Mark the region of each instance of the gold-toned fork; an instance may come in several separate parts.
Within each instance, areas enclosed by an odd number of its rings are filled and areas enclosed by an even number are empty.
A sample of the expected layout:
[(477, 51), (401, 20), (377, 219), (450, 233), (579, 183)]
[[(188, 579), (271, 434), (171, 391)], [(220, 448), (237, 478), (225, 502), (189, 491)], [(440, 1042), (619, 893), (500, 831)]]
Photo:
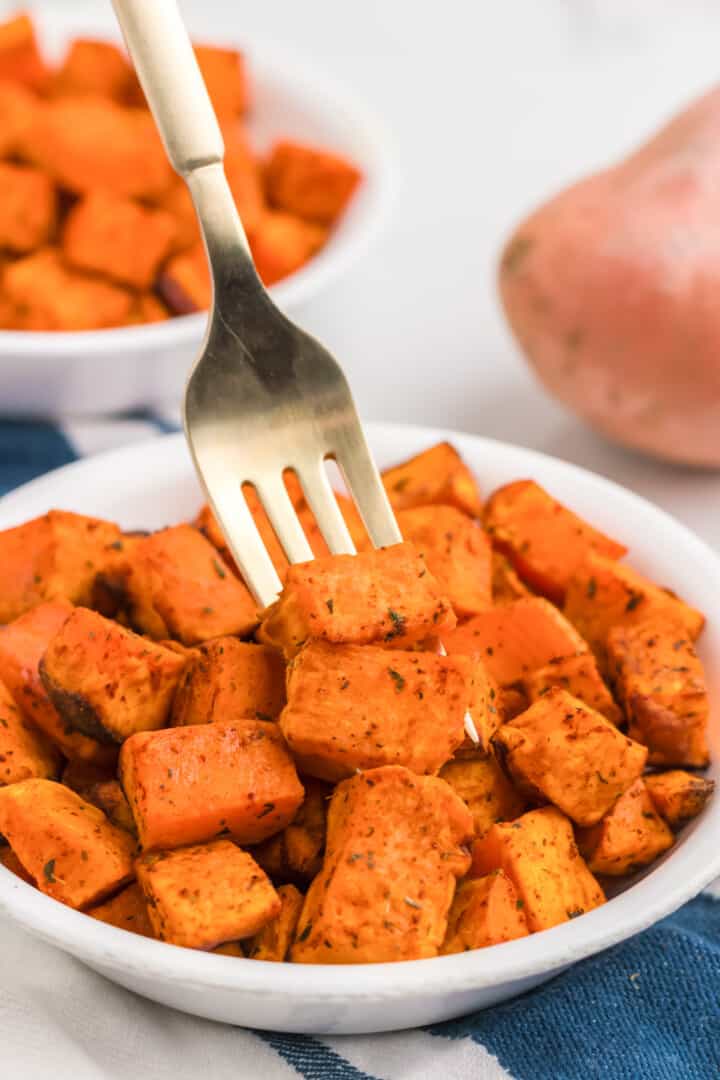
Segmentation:
[[(187, 382), (184, 406), (185, 432), (198, 475), (241, 573), (259, 604), (266, 607), (276, 599), (282, 585), (257, 529), (241, 488), (247, 483), (255, 489), (290, 563), (312, 560), (313, 554), (285, 486), (283, 475), (288, 468), (295, 473), (331, 554), (355, 554), (354, 546), (330, 484), (325, 461), (336, 461), (374, 547), (396, 544), (403, 540), (363, 431), (346, 377), (337, 362), (321, 344), (289, 320), (275, 305), (259, 280), (223, 168), (224, 147), (221, 132), (175, 0), (113, 0), (115, 11), (142, 86), (173, 167), (186, 180), (200, 222), (213, 282), (213, 299), (204, 346)], [(478, 738), (469, 714), (465, 726), (474, 742)]]

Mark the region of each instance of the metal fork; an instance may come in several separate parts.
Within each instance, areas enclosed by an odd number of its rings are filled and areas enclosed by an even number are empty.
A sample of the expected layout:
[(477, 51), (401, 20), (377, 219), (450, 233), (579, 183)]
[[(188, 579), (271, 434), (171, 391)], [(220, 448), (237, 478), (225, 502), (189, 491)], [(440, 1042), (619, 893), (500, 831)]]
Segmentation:
[[(294, 471), (331, 554), (355, 554), (355, 548), (327, 476), (326, 460), (336, 461), (374, 547), (396, 544), (403, 539), (368, 446), (345, 375), (337, 362), (321, 344), (286, 318), (275, 305), (259, 280), (223, 168), (224, 146), (221, 132), (175, 0), (112, 0), (124, 37), (171, 163), (189, 186), (202, 231), (212, 275), (213, 299), (204, 346), (187, 382), (184, 407), (185, 432), (198, 475), (241, 573), (259, 604), (266, 607), (277, 598), (282, 585), (242, 493), (243, 484), (253, 485), (290, 563), (311, 560), (314, 556), (285, 487), (284, 470)], [(477, 742), (474, 725), (467, 715), (468, 734)]]

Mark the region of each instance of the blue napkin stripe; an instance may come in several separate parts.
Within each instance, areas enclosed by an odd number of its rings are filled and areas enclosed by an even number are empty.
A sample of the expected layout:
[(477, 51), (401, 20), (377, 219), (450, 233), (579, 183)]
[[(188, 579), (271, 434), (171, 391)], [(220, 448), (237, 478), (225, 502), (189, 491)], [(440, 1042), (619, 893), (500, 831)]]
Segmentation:
[(0, 495), (51, 470), (76, 460), (77, 456), (73, 448), (59, 427), (42, 421), (3, 419), (0, 423)]
[(358, 1069), (316, 1038), (302, 1035), (293, 1035), (264, 1031), (254, 1032), (267, 1043), (306, 1080), (377, 1080), (379, 1079)]

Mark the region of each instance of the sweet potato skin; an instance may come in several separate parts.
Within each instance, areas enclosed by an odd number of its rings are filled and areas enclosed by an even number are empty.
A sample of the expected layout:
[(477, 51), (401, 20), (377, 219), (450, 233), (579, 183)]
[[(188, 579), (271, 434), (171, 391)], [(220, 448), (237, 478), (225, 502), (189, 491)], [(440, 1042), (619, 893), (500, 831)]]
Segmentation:
[(594, 873), (610, 876), (620, 876), (631, 873), (653, 861), (673, 845), (673, 837), (669, 828), (658, 814), (642, 779), (638, 778), (616, 801), (603, 818), (594, 827), (576, 830), (578, 846), (590, 869)]
[(5, 836), (23, 865), (44, 893), (74, 908), (84, 908), (95, 904), (130, 880), (133, 874), (134, 839), (126, 832), (112, 825), (99, 810), (62, 785), (46, 779), (30, 779), (0, 789), (0, 833)]
[(645, 784), (656, 810), (672, 829), (676, 830), (701, 813), (716, 787), (713, 780), (697, 776), (682, 770), (671, 771), (645, 776)]
[(314, 879), (306, 897), (290, 959), (302, 963), (361, 963), (422, 958), (437, 955), (443, 941), (456, 880), (466, 872), (470, 860), (463, 846), (473, 832), (470, 812), (447, 784), (435, 777), (420, 777), (399, 766), (385, 766), (348, 779), (337, 786), (330, 805), (326, 855), (321, 873)]
[(649, 747), (648, 761), (652, 765), (684, 765), (703, 768), (709, 761), (707, 734), (709, 703), (703, 667), (683, 624), (656, 618), (635, 625), (614, 627), (607, 637), (607, 655), (611, 678), (628, 717), (630, 736)]
[(642, 774), (647, 758), (647, 749), (624, 735), (601, 715), (562, 689), (555, 688), (543, 696), (524, 713), (502, 726), (494, 735), (493, 744), (504, 766), (516, 785), (530, 797), (545, 797), (579, 825), (590, 826), (599, 821), (623, 791)]
[(482, 500), (474, 477), (456, 449), (447, 442), (442, 442), (398, 465), (382, 472), (383, 483), (393, 508), (398, 511), (413, 507), (442, 504), (454, 506), (472, 518), (480, 518), (482, 511)]
[(33, 778), (55, 779), (59, 773), (61, 757), (58, 751), (46, 737), (23, 717), (9, 690), (0, 681), (0, 787)]
[(225, 829), (241, 844), (258, 843), (289, 824), (303, 800), (303, 790), (277, 725), (255, 720), (229, 720), (211, 724), (138, 733), (125, 741), (120, 754), (120, 779), (136, 823), (141, 845), (145, 849), (171, 848), (210, 840)]
[(139, 885), (135, 882), (125, 888), (115, 896), (101, 904), (87, 909), (86, 914), (93, 918), (118, 928), (150, 938), (155, 937), (148, 913), (147, 903)]
[(520, 816), (527, 807), (527, 800), (511, 783), (495, 758), (494, 753), (484, 757), (477, 756), (448, 762), (439, 772), (439, 777), (447, 782), (466, 804), (473, 815), (474, 835), (477, 839), (485, 834), (493, 824), (499, 821), (510, 821)]
[(210, 723), (220, 719), (245, 717), (266, 720), (275, 720), (285, 704), (285, 670), (282, 658), (276, 651), (266, 646), (244, 642), (232, 637), (222, 637), (201, 645), (198, 656), (187, 668), (176, 691), (172, 711), (172, 724), (177, 726)]
[(302, 895), (295, 886), (289, 884), (278, 887), (277, 892), (282, 905), (278, 914), (265, 925), (247, 944), (247, 956), (251, 959), (275, 962), (281, 962), (286, 959), (296, 930), (304, 900)]
[(569, 820), (556, 807), (546, 807), (526, 813), (511, 823), (496, 823), (485, 835), (474, 843), (471, 876), (484, 876), (501, 868), (514, 884), (531, 932), (545, 930), (600, 906), (605, 900), (604, 892), (578, 852)]
[(189, 948), (210, 950), (224, 942), (252, 936), (281, 912), (281, 901), (267, 877), (250, 855), (228, 840), (220, 839), (207, 844), (142, 855), (135, 864), (138, 881), (147, 901), (149, 918), (154, 933), (160, 940)]
[(462, 743), (464, 715), (470, 701), (473, 666), (471, 659), (385, 649), (371, 646), (333, 645), (320, 641), (311, 641), (297, 654), (288, 671), (288, 703), (280, 717), (280, 726), (301, 771), (331, 782), (351, 776), (356, 770), (402, 764), (416, 773), (435, 773)]
[(554, 687), (560, 687), (592, 708), (603, 715), (618, 727), (623, 719), (622, 712), (600, 674), (595, 657), (592, 653), (582, 653), (574, 656), (555, 658), (546, 665), (527, 675), (521, 681), (530, 702), (534, 702)]
[(485, 877), (464, 881), (458, 886), (450, 911), (446, 936), (441, 951), (444, 956), (485, 947), (527, 936), (528, 930), (523, 901), (519, 898), (511, 880), (501, 869)]

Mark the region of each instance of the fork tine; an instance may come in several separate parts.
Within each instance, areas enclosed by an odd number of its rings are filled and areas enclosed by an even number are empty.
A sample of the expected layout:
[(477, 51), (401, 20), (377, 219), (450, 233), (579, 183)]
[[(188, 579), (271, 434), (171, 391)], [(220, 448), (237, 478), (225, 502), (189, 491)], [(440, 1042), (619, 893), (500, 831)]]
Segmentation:
[(320, 461), (297, 474), (301, 484), (305, 497), (331, 553), (336, 554), (356, 554), (356, 549), (337, 501), (324, 466), (324, 462)]
[(377, 468), (373, 459), (358, 420), (357, 429), (347, 433), (342, 446), (338, 446), (332, 454), (338, 465), (362, 518), (371, 541), (374, 547), (390, 546), (402, 541), (402, 536)]
[[(223, 530), (227, 542), (244, 580), (260, 607), (267, 607), (276, 600), (282, 588), (282, 584), (263, 542), (239, 485), (224, 483), (217, 478), (211, 480), (206, 470), (204, 484), (208, 500)], [(226, 530), (223, 526), (223, 522), (232, 522), (232, 530)]]
[(255, 485), (256, 492), (267, 514), (272, 526), (289, 562), (295, 563), (308, 561), (314, 559), (314, 554), (300, 523), (295, 509), (283, 482), (282, 476), (279, 472), (277, 477), (270, 477)]

